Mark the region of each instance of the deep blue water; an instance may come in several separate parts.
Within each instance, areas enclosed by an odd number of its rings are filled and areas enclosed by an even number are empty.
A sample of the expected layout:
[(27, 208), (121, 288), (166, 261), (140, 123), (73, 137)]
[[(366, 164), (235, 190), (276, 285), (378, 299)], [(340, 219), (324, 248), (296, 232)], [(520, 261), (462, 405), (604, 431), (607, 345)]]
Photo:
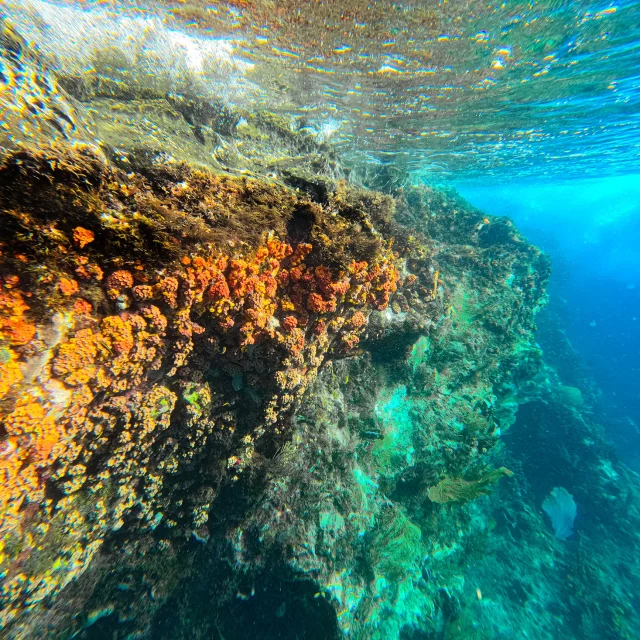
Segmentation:
[(609, 431), (621, 454), (632, 467), (640, 471), (640, 321), (640, 174), (566, 182), (556, 181), (502, 185), (458, 185), (460, 193), (476, 206), (492, 214), (509, 216), (530, 240), (551, 254), (554, 267), (550, 292), (550, 308), (561, 314), (567, 335), (603, 392), (600, 408), (607, 417)]

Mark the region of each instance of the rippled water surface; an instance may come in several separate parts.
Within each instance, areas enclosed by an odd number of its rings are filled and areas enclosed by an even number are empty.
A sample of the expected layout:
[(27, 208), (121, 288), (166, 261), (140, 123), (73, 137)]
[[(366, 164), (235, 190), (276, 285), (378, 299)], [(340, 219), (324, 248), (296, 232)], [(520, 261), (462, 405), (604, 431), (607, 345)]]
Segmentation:
[(8, 0), (7, 11), (23, 32), (67, 73), (134, 78), (137, 84), (177, 91), (194, 90), (203, 95), (222, 96), (241, 106), (260, 105), (298, 117), (300, 127), (337, 143), (346, 158), (399, 165), (421, 174), (451, 176), (465, 180), (483, 177), (579, 176), (634, 172), (639, 169), (640, 75), (640, 2), (557, 1), (494, 3), (456, 0), (448, 2), (341, 1), (307, 2), (293, 0), (155, 3), (49, 3), (38, 0)]

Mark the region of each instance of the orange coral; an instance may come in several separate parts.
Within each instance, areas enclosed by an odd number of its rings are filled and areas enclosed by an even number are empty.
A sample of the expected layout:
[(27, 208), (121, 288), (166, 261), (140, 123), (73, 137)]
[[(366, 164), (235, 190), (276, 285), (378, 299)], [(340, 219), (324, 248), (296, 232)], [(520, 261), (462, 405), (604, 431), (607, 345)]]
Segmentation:
[(128, 271), (124, 270), (117, 270), (108, 276), (105, 282), (107, 289), (107, 294), (109, 298), (114, 299), (118, 298), (123, 292), (133, 287), (134, 281), (132, 274)]
[(307, 299), (307, 309), (314, 313), (326, 313), (336, 311), (336, 304), (335, 300), (331, 300), (325, 301), (319, 293), (311, 293)]
[(307, 303), (307, 308), (311, 311), (317, 313), (321, 313), (324, 311), (324, 307), (325, 303), (321, 295), (313, 293), (308, 296)]
[(290, 331), (296, 328), (298, 323), (297, 319), (293, 316), (286, 316), (283, 320), (282, 324), (285, 329), (285, 330)]
[(265, 273), (260, 276), (260, 280), (264, 286), (264, 294), (269, 298), (275, 298), (277, 293), (278, 283), (275, 277), (269, 273)]
[(44, 406), (28, 395), (19, 399), (13, 411), (4, 418), (4, 436), (0, 441), (0, 531), (3, 535), (19, 522), (19, 513), (25, 499), (38, 504), (44, 497), (44, 491), (41, 476), (45, 469), (49, 468), (65, 447), (63, 440), (64, 432), (58, 426), (54, 418)]
[(16, 290), (12, 290), (0, 289), (0, 340), (4, 340), (13, 345), (23, 345), (29, 342), (34, 338), (36, 331), (36, 327), (26, 319), (25, 312), (29, 310), (23, 299), (23, 294)]
[(352, 349), (356, 347), (359, 342), (359, 337), (354, 334), (346, 334), (342, 336), (342, 340), (347, 349)]
[(246, 322), (238, 329), (242, 337), (241, 346), (247, 346), (255, 343), (254, 330), (254, 325), (250, 322)]
[(354, 259), (349, 266), (349, 271), (352, 275), (355, 282), (364, 282), (366, 278), (367, 274), (368, 264), (366, 261), (356, 262)]
[(103, 279), (104, 273), (102, 269), (97, 265), (90, 263), (86, 266), (88, 274), (97, 280), (100, 281)]
[(245, 260), (239, 259), (235, 259), (230, 262), (228, 277), (227, 277), (229, 286), (232, 292), (235, 297), (242, 297), (250, 291), (250, 283), (247, 272), (248, 264)]
[(9, 275), (4, 278), (4, 280), (3, 284), (6, 289), (11, 289), (16, 287), (19, 283), (19, 277), (15, 275)]
[(59, 279), (58, 287), (61, 293), (66, 296), (71, 296), (75, 294), (79, 291), (79, 286), (76, 280), (71, 279), (69, 278), (63, 277)]
[(86, 256), (78, 256), (75, 261), (76, 266), (75, 272), (78, 277), (88, 280), (94, 278), (100, 282), (103, 278), (104, 273), (102, 269), (94, 263), (90, 263)]
[(73, 231), (73, 239), (77, 246), (82, 249), (88, 244), (94, 241), (95, 237), (94, 233), (91, 231), (82, 227), (78, 226)]
[(22, 380), (23, 376), (19, 365), (16, 359), (16, 354), (9, 348), (0, 350), (0, 399), (6, 396), (9, 391)]
[(292, 267), (294, 267), (300, 264), (312, 250), (312, 245), (307, 243), (301, 243), (294, 249), (290, 258), (290, 263)]
[(332, 296), (344, 296), (350, 288), (350, 280), (341, 280), (343, 281), (334, 282), (330, 283), (328, 289)]
[(53, 452), (60, 439), (61, 435), (58, 431), (54, 418), (47, 414), (40, 403), (28, 400), (18, 404), (14, 411), (5, 418), (4, 425), (6, 432), (9, 436), (29, 436), (22, 441), (27, 450), (30, 461), (39, 467), (45, 467), (53, 462)]
[(158, 307), (154, 305), (148, 305), (150, 306), (141, 307), (140, 310), (141, 315), (148, 321), (151, 328), (159, 333), (163, 334), (167, 327), (167, 318), (163, 315)]
[(397, 289), (397, 284), (400, 278), (398, 270), (391, 263), (385, 262), (381, 265), (376, 265), (367, 276), (367, 280), (371, 283), (372, 293), (369, 295), (371, 300), (378, 310), (384, 310), (388, 305), (391, 296)]
[(135, 299), (139, 301), (152, 300), (154, 296), (154, 287), (147, 285), (137, 285), (132, 288), (132, 292)]
[[(46, 408), (34, 402), (16, 408), (9, 424), (8, 438), (24, 437), (28, 442), (20, 448), (24, 466), (50, 466), (61, 446), (61, 433), (76, 434), (89, 414), (86, 407), (106, 389), (118, 394), (119, 411), (127, 412), (125, 393), (139, 393), (139, 385), (152, 371), (164, 367), (170, 377), (189, 364), (189, 358), (199, 339), (213, 340), (212, 330), (226, 335), (222, 342), (238, 352), (261, 341), (274, 340), (286, 352), (287, 372), (279, 384), (284, 393), (278, 401), (280, 407), (289, 406), (317, 371), (330, 343), (326, 334), (339, 337), (343, 348), (352, 349), (358, 344), (358, 330), (367, 324), (366, 306), (385, 307), (400, 277), (388, 257), (371, 266), (366, 262), (353, 262), (347, 269), (334, 271), (327, 265), (310, 266), (306, 261), (314, 246), (300, 243), (294, 250), (272, 234), (253, 253), (229, 257), (222, 254), (185, 256), (155, 279), (142, 263), (135, 266), (136, 279), (127, 269), (116, 270), (107, 277), (103, 287), (108, 299), (119, 301), (110, 315), (94, 317), (99, 309), (83, 298), (76, 299), (74, 313), (95, 318), (95, 324), (77, 331), (58, 347), (51, 364), (51, 374), (74, 388), (64, 428), (58, 431)], [(36, 329), (23, 318), (28, 309), (19, 292), (6, 286), (0, 292), (0, 336), (20, 325), (33, 327), (24, 334), (28, 343)], [(0, 394), (22, 375), (13, 356), (0, 365)], [(78, 277), (102, 277), (102, 270), (82, 256), (75, 257)], [(27, 422), (26, 408), (43, 423), (36, 433)], [(4, 475), (21, 484), (12, 461)], [(330, 317), (339, 307), (344, 316)], [(277, 416), (277, 410), (271, 407), (269, 416)], [(20, 282), (4, 282), (14, 288)], [(312, 314), (324, 314), (325, 321)], [(357, 307), (346, 313), (345, 306)], [(11, 450), (13, 439), (4, 447)], [(86, 316), (79, 325), (86, 327)]]
[(134, 282), (132, 274), (128, 271), (124, 270), (118, 270), (109, 275), (105, 283), (108, 289), (118, 289), (120, 290), (132, 288)]
[(74, 311), (79, 314), (83, 314), (88, 315), (92, 312), (93, 308), (91, 303), (82, 298), (75, 301), (74, 306)]
[(223, 275), (220, 275), (216, 281), (209, 287), (208, 294), (213, 300), (217, 300), (226, 299), (230, 297), (230, 290), (228, 285)]
[(177, 305), (177, 295), (179, 287), (179, 281), (174, 277), (168, 276), (159, 281), (156, 285), (164, 300), (170, 307), (175, 308)]
[(267, 247), (269, 256), (279, 261), (281, 261), (292, 254), (292, 249), (290, 245), (283, 243), (274, 237), (270, 237), (267, 242)]
[(367, 319), (361, 311), (357, 311), (351, 318), (351, 323), (355, 328), (359, 328), (365, 326), (367, 322)]
[(120, 355), (126, 355), (130, 352), (134, 345), (133, 329), (132, 324), (122, 317), (118, 316), (108, 316), (102, 320), (102, 332), (104, 336), (108, 338), (116, 353)]
[(321, 320), (320, 320), (315, 323), (315, 324), (313, 328), (313, 333), (318, 336), (323, 334), (326, 333), (327, 329), (327, 325), (325, 321)]
[(25, 497), (30, 496), (36, 497), (35, 493), (38, 491), (39, 481), (35, 467), (31, 465), (24, 466), (26, 453), (19, 445), (20, 437), (6, 437), (0, 443), (0, 531), (3, 535), (19, 522), (19, 512)]
[(52, 363), (52, 370), (55, 375), (62, 378), (70, 385), (83, 383), (94, 374), (93, 366), (99, 354), (99, 337), (90, 329), (79, 330), (70, 340), (59, 347), (58, 352)]

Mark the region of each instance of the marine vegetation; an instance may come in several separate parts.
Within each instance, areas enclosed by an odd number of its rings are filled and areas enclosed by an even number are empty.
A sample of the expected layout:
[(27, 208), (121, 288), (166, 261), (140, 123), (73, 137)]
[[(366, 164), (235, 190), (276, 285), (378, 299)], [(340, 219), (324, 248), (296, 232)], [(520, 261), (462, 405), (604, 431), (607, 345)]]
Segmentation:
[(489, 490), (489, 485), (496, 483), (504, 475), (510, 476), (514, 474), (511, 471), (503, 467), (489, 472), (475, 480), (467, 480), (463, 478), (450, 477), (446, 477), (439, 481), (437, 485), (428, 489), (428, 496), (431, 501), (441, 504), (451, 502), (466, 502), (474, 499), (481, 495), (486, 495)]

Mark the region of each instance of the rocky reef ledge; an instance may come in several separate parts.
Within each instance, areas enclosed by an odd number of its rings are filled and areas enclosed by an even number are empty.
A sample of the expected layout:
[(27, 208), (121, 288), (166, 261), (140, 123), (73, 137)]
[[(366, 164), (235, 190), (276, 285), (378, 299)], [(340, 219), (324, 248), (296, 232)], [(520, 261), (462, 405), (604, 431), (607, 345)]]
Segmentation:
[(321, 178), (290, 174), (286, 183), (216, 174), (175, 161), (130, 167), (126, 174), (88, 145), (53, 145), (7, 152), (0, 169), (1, 256), (0, 324), (2, 623), (9, 638), (34, 637), (45, 627), (50, 637), (95, 637), (82, 629), (115, 625), (117, 637), (136, 637), (161, 620), (167, 599), (184, 597), (184, 581), (196, 574), (215, 592), (216, 607), (250, 598), (259, 587), (257, 575), (268, 572), (292, 587), (292, 598), (311, 594), (310, 606), (338, 630), (358, 638), (357, 628), (392, 626), (379, 637), (397, 637), (407, 615), (394, 609), (400, 595), (421, 599), (424, 619), (436, 617), (443, 597), (421, 588), (423, 559), (433, 544), (394, 499), (395, 492), (408, 490), (429, 514), (435, 532), (443, 503), (469, 501), (485, 492), (508, 470), (491, 468), (489, 453), (513, 411), (501, 401), (540, 364), (532, 338), (534, 316), (543, 298), (549, 263), (539, 250), (525, 242), (507, 220), (488, 218), (449, 195), (427, 189), (412, 189), (395, 198)]

